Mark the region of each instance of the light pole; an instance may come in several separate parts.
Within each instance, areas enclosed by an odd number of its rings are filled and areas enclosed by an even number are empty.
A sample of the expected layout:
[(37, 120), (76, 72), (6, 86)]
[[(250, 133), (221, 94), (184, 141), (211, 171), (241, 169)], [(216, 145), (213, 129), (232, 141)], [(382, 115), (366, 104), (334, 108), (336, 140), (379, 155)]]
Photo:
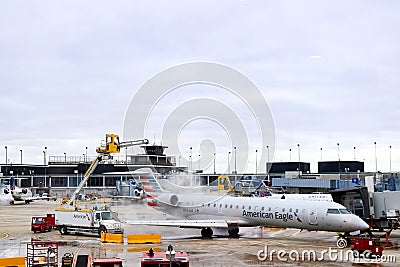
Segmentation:
[(269, 155), (270, 157), (269, 151), (270, 153), (269, 149), (269, 145), (267, 145), (267, 183), (269, 187), (270, 180), (269, 171), (270, 171), (270, 167), (271, 167), (269, 162), (270, 160)]
[(256, 165), (255, 171), (257, 175), (258, 171), (258, 161), (257, 154), (258, 150), (256, 149), (255, 151), (256, 155), (255, 153), (256, 159), (255, 163)]
[(322, 152), (323, 148), (321, 146), (320, 151), (320, 153), (321, 163), (323, 159)]
[(5, 155), (6, 161), (5, 168), (6, 166), (5, 171), (5, 176), (7, 176), (7, 169), (8, 165), (7, 167), (8, 161), (8, 160), (7, 145), (6, 147), (5, 145)]
[(301, 170), (300, 165), (300, 160), (301, 162), (300, 157), (300, 144), (297, 144), (298, 150), (298, 158), (299, 162), (298, 163), (298, 173), (299, 179), (301, 175), (300, 174)]
[(376, 175), (378, 171), (377, 164), (377, 152), (376, 145), (376, 141), (374, 142), (375, 150), (375, 159), (376, 171)]
[(46, 187), (47, 183), (46, 179), (47, 180), (46, 176), (47, 172), (46, 165), (46, 152), (47, 148), (46, 146), (44, 152), (43, 150), (44, 164), (44, 186)]
[(237, 150), (236, 152), (237, 147), (235, 145), (234, 150), (234, 173), (237, 174), (237, 164), (236, 166), (237, 162)]
[(192, 166), (191, 168), (192, 157), (193, 156), (189, 155), (189, 172), (191, 172)]
[(340, 145), (341, 144), (337, 143), (338, 151), (338, 169), (339, 181), (341, 178), (341, 173), (340, 158)]
[(213, 165), (214, 169), (213, 167), (214, 171), (214, 174), (216, 174), (216, 168), (215, 164), (216, 160), (216, 153), (214, 153)]
[(64, 158), (66, 164), (66, 152), (64, 152)]
[(22, 149), (20, 149), (20, 158), (21, 166), (23, 161), (22, 158)]
[(228, 175), (230, 172), (230, 156), (231, 152), (229, 150), (227, 159), (228, 165)]
[(200, 159), (201, 161), (201, 154), (199, 154), (199, 166), (199, 170), (201, 170), (201, 164), (200, 163), (201, 163)]
[(44, 165), (47, 165), (47, 146), (45, 146), (44, 149)]
[(289, 162), (291, 162), (291, 154), (292, 150), (293, 149), (289, 148)]
[(269, 145), (266, 146), (267, 150), (267, 171), (266, 169), (268, 176), (269, 174)]
[(356, 159), (356, 147), (354, 146), (353, 150), (354, 148), (354, 162)]
[[(85, 150), (86, 150), (85, 157), (85, 162), (89, 161), (88, 160), (88, 150), (87, 152), (88, 148), (86, 145)], [(127, 150), (127, 147), (126, 148)]]
[(392, 167), (392, 155), (391, 150), (392, 146), (390, 144), (389, 148), (389, 152), (390, 160), (389, 159), (390, 167), (390, 176), (392, 172), (391, 173)]

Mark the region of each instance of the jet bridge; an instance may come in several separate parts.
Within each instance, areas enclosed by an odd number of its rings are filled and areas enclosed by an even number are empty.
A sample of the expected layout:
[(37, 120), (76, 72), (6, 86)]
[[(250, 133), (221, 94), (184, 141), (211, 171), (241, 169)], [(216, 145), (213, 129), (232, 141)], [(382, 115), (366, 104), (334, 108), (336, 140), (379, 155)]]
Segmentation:
[(387, 230), (391, 230), (399, 228), (400, 216), (400, 191), (369, 192), (367, 187), (353, 187), (351, 188), (338, 189), (330, 191), (330, 192), (334, 201), (343, 205), (349, 210), (363, 219), (370, 225), (371, 229), (380, 231)]

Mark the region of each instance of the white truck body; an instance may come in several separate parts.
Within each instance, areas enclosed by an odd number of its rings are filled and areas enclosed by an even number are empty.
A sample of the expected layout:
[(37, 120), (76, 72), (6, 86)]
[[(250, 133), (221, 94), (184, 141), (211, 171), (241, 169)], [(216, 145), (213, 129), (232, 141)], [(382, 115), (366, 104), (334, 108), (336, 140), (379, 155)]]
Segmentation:
[(123, 228), (122, 230), (121, 224), (117, 219), (115, 215), (109, 210), (89, 210), (91, 209), (76, 210), (65, 208), (61, 209), (57, 209), (55, 212), (55, 222), (61, 234), (76, 233), (82, 233), (87, 234), (91, 233), (100, 235), (102, 232), (113, 233), (123, 233)]

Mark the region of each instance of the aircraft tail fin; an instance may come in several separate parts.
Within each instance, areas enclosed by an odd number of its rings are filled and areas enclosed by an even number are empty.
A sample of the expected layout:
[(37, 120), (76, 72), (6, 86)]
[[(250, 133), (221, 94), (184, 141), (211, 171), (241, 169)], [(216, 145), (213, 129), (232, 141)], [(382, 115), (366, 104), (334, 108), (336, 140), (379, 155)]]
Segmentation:
[(146, 175), (142, 175), (138, 178), (143, 186), (144, 191), (146, 195), (147, 200), (147, 204), (150, 206), (157, 206), (155, 199), (157, 198), (158, 194), (159, 194), (163, 191), (158, 182), (156, 178), (153, 174), (150, 174)]

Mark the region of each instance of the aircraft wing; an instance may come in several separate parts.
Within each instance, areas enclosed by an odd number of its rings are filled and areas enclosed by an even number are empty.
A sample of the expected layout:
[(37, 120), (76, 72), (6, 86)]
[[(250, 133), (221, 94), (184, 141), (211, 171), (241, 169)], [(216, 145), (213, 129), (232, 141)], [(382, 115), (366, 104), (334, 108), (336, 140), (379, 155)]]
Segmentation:
[(138, 196), (112, 196), (112, 199), (129, 199), (138, 200), (142, 199), (142, 197)]
[(225, 220), (161, 220), (159, 221), (156, 220), (152, 221), (129, 221), (123, 222), (127, 224), (138, 225), (143, 225), (164, 226), (173, 226), (183, 228), (199, 228), (197, 229), (210, 227), (217, 228), (227, 228), (230, 224), (234, 224), (234, 222), (229, 222)]

